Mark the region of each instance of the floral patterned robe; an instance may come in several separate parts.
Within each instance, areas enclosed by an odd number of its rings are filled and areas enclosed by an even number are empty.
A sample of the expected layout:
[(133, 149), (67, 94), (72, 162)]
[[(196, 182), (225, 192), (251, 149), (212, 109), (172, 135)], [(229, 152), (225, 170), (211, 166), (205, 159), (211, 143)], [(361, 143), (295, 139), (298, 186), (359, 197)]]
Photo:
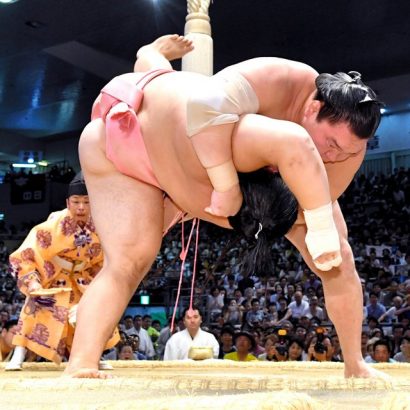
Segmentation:
[[(102, 267), (103, 257), (102, 249), (91, 218), (83, 229), (74, 221), (68, 209), (51, 214), (46, 221), (34, 227), (19, 248), (9, 256), (12, 273), (17, 279), (17, 285), (22, 293), (27, 296), (19, 318), (17, 332), (13, 339), (13, 344), (26, 347), (37, 354), (56, 363), (60, 363), (67, 349), (71, 349), (75, 329), (68, 323), (68, 313), (70, 308), (78, 303), (87, 287)], [(43, 305), (36, 302), (36, 297), (30, 295), (28, 288), (33, 281), (40, 283), (44, 289), (57, 288), (65, 288), (65, 291), (51, 295), (55, 302)], [(107, 343), (106, 348), (111, 348), (120, 341), (117, 328)]]

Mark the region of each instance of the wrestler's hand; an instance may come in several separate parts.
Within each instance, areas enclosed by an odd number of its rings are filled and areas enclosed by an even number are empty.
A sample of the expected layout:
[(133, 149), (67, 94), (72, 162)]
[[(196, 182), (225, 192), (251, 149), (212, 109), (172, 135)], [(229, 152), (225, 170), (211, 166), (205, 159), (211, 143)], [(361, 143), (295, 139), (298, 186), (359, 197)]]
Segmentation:
[(236, 215), (240, 209), (242, 204), (242, 199), (243, 199), (239, 184), (236, 184), (228, 190), (224, 192), (218, 192), (213, 190), (211, 197), (211, 205), (205, 208), (205, 212), (215, 216), (226, 217)]
[(338, 231), (333, 219), (332, 204), (330, 203), (314, 210), (305, 210), (304, 213), (305, 220), (307, 227), (307, 232), (305, 240), (308, 250), (316, 267), (324, 272), (340, 265), (342, 261), (340, 250), (340, 243)]

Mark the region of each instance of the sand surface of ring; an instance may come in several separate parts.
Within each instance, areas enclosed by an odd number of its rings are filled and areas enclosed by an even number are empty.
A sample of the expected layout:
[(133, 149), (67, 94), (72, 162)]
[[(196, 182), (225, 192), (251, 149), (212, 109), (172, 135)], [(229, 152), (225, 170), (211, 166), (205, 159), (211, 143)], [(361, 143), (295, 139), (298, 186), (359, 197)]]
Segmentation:
[(410, 364), (387, 364), (374, 366), (392, 377), (392, 381), (361, 379), (343, 379), (343, 364), (333, 363), (306, 363), (290, 362), (286, 363), (256, 362), (243, 363), (224, 361), (209, 360), (205, 361), (168, 362), (146, 361), (113, 361), (114, 370), (109, 372), (114, 378), (102, 380), (60, 378), (65, 365), (57, 366), (51, 363), (25, 363), (22, 372), (4, 372), (4, 363), (0, 363), (0, 410), (31, 409), (53, 410), (66, 409), (147, 409), (151, 410), (180, 409), (212, 410), (216, 409), (237, 410), (263, 409), (282, 410), (316, 409), (325, 410), (365, 410), (369, 409), (388, 410), (410, 410)]

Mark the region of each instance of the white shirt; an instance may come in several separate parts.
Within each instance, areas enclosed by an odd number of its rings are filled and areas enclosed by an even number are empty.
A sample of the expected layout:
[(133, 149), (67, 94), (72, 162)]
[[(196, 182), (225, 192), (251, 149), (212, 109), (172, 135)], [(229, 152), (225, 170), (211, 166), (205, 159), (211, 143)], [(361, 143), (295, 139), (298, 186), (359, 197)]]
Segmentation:
[(217, 359), (219, 354), (219, 345), (214, 335), (201, 329), (199, 329), (193, 340), (186, 328), (182, 331), (178, 332), (171, 336), (167, 343), (165, 347), (164, 360), (184, 360), (188, 359), (189, 350), (192, 346), (203, 347), (213, 347), (214, 358)]
[(302, 317), (302, 316), (306, 316), (309, 312), (309, 304), (306, 300), (302, 300), (300, 305), (297, 305), (296, 301), (291, 302), (288, 306), (291, 309), (292, 313), (292, 318), (296, 318), (298, 319)]
[(155, 356), (155, 352), (152, 341), (148, 333), (145, 329), (141, 328), (137, 331), (138, 330), (133, 327), (129, 329), (124, 332), (129, 336), (134, 335), (138, 335), (139, 337), (139, 351), (143, 353), (147, 358), (151, 358)]

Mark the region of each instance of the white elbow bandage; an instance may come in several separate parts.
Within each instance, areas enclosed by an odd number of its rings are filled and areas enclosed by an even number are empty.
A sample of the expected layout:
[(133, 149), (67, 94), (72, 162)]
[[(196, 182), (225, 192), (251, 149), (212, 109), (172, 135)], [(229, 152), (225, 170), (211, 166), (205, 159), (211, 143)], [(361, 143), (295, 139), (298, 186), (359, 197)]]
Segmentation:
[[(307, 232), (305, 240), (308, 250), (313, 260), (314, 260), (324, 253), (335, 252), (340, 252), (340, 242), (338, 232), (333, 217), (332, 202), (326, 205), (312, 210), (304, 210), (304, 216), (307, 227)], [(342, 257), (338, 256), (335, 259), (321, 264), (321, 263), (314, 262), (318, 268), (325, 271), (340, 265)]]
[(199, 133), (206, 128), (212, 126), (238, 122), (240, 115), (247, 113), (254, 113), (258, 112), (259, 106), (259, 101), (255, 92), (247, 79), (234, 69), (225, 69), (211, 77), (205, 82), (197, 84), (188, 99), (187, 104), (187, 135), (191, 137)]
[(229, 161), (217, 166), (206, 168), (209, 178), (213, 187), (215, 191), (220, 192), (226, 192), (235, 185), (239, 184), (239, 180), (237, 172), (232, 160)]

